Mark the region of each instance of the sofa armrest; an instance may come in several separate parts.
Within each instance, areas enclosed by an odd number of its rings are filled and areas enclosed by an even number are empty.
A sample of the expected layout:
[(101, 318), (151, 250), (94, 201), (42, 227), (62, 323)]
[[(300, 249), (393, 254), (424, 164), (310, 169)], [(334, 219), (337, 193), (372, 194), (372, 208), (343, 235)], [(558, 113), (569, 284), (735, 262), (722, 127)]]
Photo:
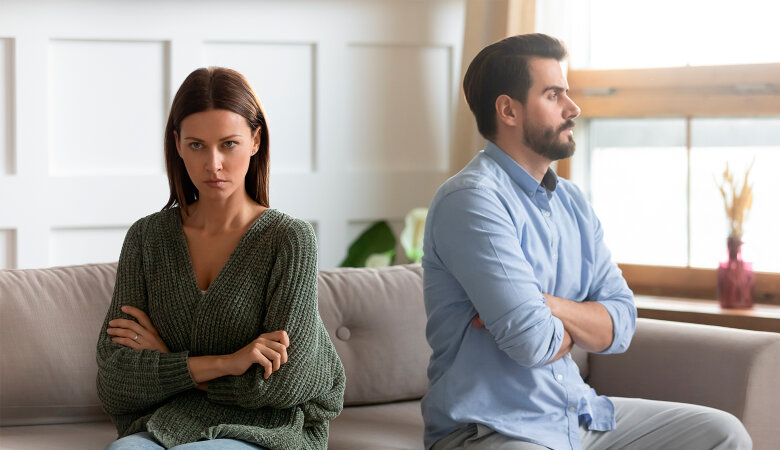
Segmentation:
[(590, 374), (589, 382), (601, 395), (642, 398), (698, 404), (730, 412), (743, 422), (754, 441), (755, 449), (767, 448), (780, 440), (780, 433), (776, 422), (777, 412), (780, 408), (780, 334), (648, 319), (638, 319), (636, 333), (628, 352), (618, 355), (589, 355)]

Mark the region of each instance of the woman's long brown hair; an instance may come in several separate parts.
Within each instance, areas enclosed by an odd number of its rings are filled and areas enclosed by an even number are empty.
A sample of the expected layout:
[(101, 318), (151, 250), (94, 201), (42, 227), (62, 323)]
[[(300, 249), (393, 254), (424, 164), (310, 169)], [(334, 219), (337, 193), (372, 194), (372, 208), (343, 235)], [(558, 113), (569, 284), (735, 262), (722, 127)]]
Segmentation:
[(165, 131), (164, 147), (166, 167), (170, 190), (170, 196), (164, 210), (179, 206), (187, 214), (188, 206), (198, 199), (198, 191), (189, 176), (183, 161), (178, 155), (174, 131), (179, 134), (182, 120), (191, 114), (216, 109), (228, 110), (244, 117), (253, 133), (259, 128), (260, 132), (260, 143), (258, 151), (251, 157), (245, 180), (245, 187), (249, 196), (263, 206), (269, 207), (269, 169), (270, 163), (268, 126), (262, 106), (256, 94), (244, 76), (234, 70), (218, 67), (196, 69), (185, 79), (174, 98)]

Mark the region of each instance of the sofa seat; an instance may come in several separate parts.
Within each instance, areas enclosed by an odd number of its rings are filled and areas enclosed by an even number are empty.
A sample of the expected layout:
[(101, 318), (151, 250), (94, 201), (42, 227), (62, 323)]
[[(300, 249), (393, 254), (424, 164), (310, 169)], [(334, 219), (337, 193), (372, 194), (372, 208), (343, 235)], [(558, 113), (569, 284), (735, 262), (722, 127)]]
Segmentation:
[(423, 433), (424, 427), (420, 407), (420, 401), (408, 401), (378, 405), (356, 406), (345, 408), (341, 415), (330, 423), (329, 449), (338, 450), (423, 449)]
[(4, 450), (21, 449), (50, 450), (76, 449), (89, 450), (102, 450), (116, 438), (116, 429), (109, 420), (99, 422), (43, 425), (23, 426), (9, 426), (0, 428), (0, 449)]
[[(423, 425), (419, 400), (385, 404), (348, 407), (330, 425), (329, 449), (338, 450), (422, 449)], [(116, 430), (110, 421), (66, 424), (0, 427), (0, 450), (20, 449), (53, 450), (71, 449), (102, 450), (116, 438)]]

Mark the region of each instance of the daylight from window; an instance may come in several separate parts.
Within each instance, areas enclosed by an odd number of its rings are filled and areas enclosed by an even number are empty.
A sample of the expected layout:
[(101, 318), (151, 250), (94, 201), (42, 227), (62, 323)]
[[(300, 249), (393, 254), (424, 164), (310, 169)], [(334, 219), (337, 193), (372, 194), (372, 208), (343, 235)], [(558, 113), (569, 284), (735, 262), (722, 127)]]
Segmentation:
[(748, 64), (754, 63), (780, 62), (780, 28), (777, 24), (777, 19), (780, 15), (780, 2), (773, 0), (653, 0), (590, 0), (590, 23), (589, 30), (590, 42), (589, 69), (668, 67), (694, 65)]

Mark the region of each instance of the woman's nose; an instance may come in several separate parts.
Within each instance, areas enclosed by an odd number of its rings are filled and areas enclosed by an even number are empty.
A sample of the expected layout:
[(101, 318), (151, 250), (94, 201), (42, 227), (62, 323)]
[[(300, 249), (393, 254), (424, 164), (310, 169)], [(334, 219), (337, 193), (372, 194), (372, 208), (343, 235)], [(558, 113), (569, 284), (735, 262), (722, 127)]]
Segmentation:
[(216, 172), (222, 169), (222, 158), (220, 152), (216, 149), (210, 149), (208, 153), (208, 157), (206, 163), (206, 170)]

